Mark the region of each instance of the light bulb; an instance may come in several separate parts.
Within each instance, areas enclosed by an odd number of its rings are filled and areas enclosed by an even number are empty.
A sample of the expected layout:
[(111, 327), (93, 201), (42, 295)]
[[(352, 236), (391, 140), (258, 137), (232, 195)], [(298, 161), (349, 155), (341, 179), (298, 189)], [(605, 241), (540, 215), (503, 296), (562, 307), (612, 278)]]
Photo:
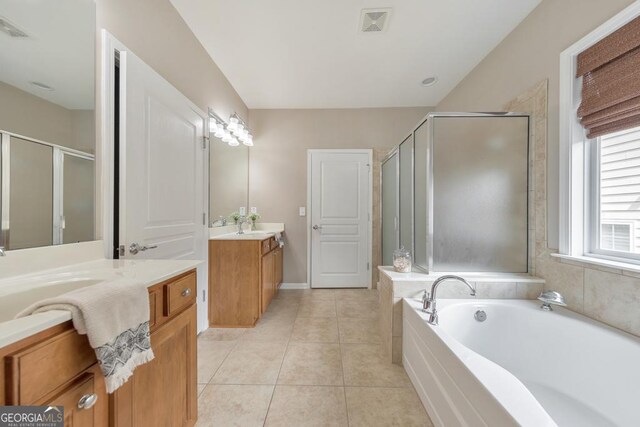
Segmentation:
[(239, 120), (236, 114), (234, 114), (230, 116), (230, 120), (229, 120), (231, 124), (237, 125), (239, 122)]
[(245, 139), (244, 141), (243, 139), (243, 144), (250, 147), (254, 145), (253, 143), (253, 139), (252, 135), (249, 134)]
[(210, 133), (214, 133), (216, 132), (218, 128), (218, 124), (214, 119), (210, 119), (209, 127), (210, 129)]
[(234, 133), (236, 132), (238, 124), (231, 121), (227, 127), (228, 130)]
[(225, 130), (225, 133), (222, 139), (223, 141), (229, 143), (231, 141), (232, 137), (231, 133), (227, 130)]
[(237, 139), (238, 138), (232, 137), (230, 141), (228, 143), (229, 146), (239, 146), (239, 143)]
[(218, 127), (214, 134), (215, 137), (218, 138), (223, 138), (225, 135), (225, 131), (223, 127)]

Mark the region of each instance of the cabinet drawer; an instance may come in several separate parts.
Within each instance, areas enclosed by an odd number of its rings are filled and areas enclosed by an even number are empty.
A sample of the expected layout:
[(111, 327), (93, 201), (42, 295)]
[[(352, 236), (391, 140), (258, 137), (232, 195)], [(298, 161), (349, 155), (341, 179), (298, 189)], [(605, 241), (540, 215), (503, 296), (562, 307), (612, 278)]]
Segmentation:
[(196, 298), (197, 287), (196, 284), (196, 276), (195, 271), (189, 274), (165, 285), (165, 316), (170, 316), (174, 314), (178, 311), (194, 302)]
[[(67, 387), (59, 394), (43, 404), (50, 406), (63, 406), (64, 410), (64, 426), (97, 426), (106, 425), (108, 421), (105, 416), (107, 411), (101, 411), (104, 404), (102, 400), (106, 399), (106, 389), (98, 390), (94, 375), (90, 373), (86, 373), (73, 383)], [(80, 407), (81, 402), (87, 406)]]
[(26, 348), (8, 356), (7, 361), (10, 365), (10, 388), (12, 397), (10, 404), (17, 405), (25, 405), (32, 404), (61, 385), (71, 380), (96, 362), (95, 351), (90, 347), (86, 335), (79, 335), (73, 328), (33, 346)]

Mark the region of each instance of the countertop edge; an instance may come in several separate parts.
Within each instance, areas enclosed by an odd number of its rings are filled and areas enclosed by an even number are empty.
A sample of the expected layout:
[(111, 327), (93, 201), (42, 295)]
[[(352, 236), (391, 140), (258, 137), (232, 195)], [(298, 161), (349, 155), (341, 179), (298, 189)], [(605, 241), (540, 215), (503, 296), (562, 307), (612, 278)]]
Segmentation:
[[(0, 349), (36, 334), (52, 327), (71, 320), (71, 316), (70, 312), (57, 310), (53, 310), (48, 312), (39, 313), (21, 318), (7, 321), (0, 323)], [(140, 282), (148, 288), (196, 268), (204, 262), (200, 260), (166, 260), (171, 262), (180, 261), (185, 262), (181, 267), (173, 269), (169, 272), (156, 276), (152, 279), (144, 280)], [(83, 266), (94, 261), (90, 261), (86, 263), (78, 263)], [(152, 260), (155, 261), (163, 261), (161, 260)]]

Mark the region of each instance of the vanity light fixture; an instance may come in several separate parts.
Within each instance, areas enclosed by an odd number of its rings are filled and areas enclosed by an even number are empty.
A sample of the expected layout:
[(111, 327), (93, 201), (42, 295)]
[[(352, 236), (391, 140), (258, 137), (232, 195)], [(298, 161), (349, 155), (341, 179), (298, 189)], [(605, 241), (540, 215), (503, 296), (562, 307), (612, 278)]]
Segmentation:
[(230, 116), (228, 124), (210, 109), (209, 108), (209, 127), (210, 133), (215, 137), (220, 139), (231, 146), (239, 146), (241, 141), (246, 146), (253, 146), (253, 137), (246, 123), (235, 112)]

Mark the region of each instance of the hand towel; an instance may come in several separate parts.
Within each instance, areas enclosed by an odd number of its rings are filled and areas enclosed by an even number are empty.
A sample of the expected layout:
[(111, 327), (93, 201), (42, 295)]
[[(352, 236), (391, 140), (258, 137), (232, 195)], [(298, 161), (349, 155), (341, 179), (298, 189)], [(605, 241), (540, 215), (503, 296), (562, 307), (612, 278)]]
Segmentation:
[(74, 290), (61, 295), (36, 302), (18, 314), (16, 318), (53, 310), (65, 310), (70, 312), (74, 326), (79, 334), (87, 335), (90, 344), (95, 351), (106, 381), (107, 393), (112, 393), (126, 382), (136, 367), (151, 361), (154, 357), (151, 347), (149, 323), (150, 316), (148, 290), (143, 284), (129, 279), (118, 279)]
[(284, 247), (284, 241), (283, 237), (281, 233), (275, 233), (275, 238), (278, 243), (279, 247), (282, 248)]

